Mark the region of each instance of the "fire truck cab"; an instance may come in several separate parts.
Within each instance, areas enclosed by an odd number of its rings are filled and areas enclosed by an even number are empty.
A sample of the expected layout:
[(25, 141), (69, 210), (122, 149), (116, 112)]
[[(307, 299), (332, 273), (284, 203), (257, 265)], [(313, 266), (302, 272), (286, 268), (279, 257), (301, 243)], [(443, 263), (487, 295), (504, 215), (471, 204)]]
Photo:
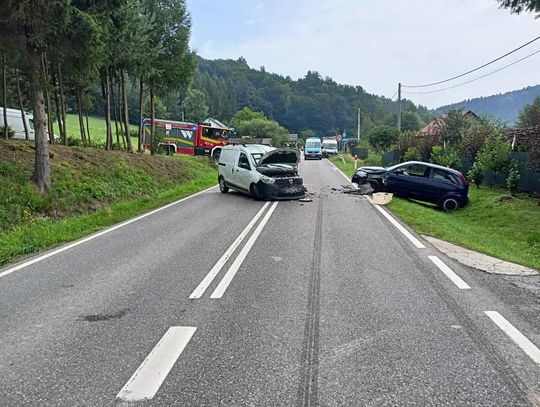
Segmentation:
[[(214, 127), (209, 123), (202, 123), (198, 124), (185, 122), (155, 119), (155, 132), (156, 136), (159, 141), (158, 148), (168, 154), (206, 155), (219, 159), (222, 147), (227, 144), (227, 141), (231, 133), (230, 129)], [(151, 151), (152, 147), (151, 136), (151, 119), (144, 119), (143, 124), (145, 139), (145, 148)]]

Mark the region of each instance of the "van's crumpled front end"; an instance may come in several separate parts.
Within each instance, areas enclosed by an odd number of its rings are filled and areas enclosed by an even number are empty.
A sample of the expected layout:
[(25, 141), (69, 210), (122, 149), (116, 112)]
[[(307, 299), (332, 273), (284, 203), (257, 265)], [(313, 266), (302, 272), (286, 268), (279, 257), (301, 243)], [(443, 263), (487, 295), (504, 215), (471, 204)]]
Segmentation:
[(258, 182), (257, 187), (262, 199), (299, 199), (305, 196), (303, 180), (298, 174), (298, 169), (297, 164), (300, 157), (300, 151), (292, 149), (276, 149), (262, 157), (257, 166), (257, 171), (263, 175)]

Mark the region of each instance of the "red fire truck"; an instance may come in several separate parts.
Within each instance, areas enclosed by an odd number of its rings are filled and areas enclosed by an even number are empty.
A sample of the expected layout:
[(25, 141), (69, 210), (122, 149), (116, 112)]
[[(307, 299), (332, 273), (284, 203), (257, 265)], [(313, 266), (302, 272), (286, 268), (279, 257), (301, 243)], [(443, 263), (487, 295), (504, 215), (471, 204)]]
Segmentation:
[[(155, 135), (160, 139), (159, 148), (167, 154), (173, 154), (204, 155), (211, 156), (217, 159), (220, 156), (222, 147), (227, 144), (227, 141), (231, 133), (230, 129), (214, 127), (210, 124), (206, 123), (197, 124), (193, 123), (155, 119)], [(145, 137), (145, 148), (151, 151), (151, 119), (143, 119), (143, 125)]]

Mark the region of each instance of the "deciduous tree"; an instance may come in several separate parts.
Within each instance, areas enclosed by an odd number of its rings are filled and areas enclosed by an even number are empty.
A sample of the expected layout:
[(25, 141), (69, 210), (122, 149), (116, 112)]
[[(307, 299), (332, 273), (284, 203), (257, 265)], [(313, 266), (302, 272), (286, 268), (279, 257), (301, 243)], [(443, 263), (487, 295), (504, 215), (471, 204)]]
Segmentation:
[(525, 106), (519, 114), (519, 123), (518, 123), (520, 127), (533, 127), (540, 126), (540, 96), (537, 96), (531, 104)]
[(378, 150), (385, 151), (389, 149), (398, 139), (400, 133), (398, 129), (392, 126), (383, 125), (373, 127), (368, 136), (368, 141), (372, 147)]

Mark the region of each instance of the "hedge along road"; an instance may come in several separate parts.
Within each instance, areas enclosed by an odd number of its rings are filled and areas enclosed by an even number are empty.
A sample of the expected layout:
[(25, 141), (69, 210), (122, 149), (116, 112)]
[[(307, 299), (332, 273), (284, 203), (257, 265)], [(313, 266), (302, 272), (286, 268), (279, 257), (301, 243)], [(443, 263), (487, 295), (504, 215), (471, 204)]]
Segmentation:
[[(141, 400), (150, 405), (357, 405), (420, 404), (527, 405), (537, 398), (540, 368), (534, 357), (539, 341), (539, 320), (528, 318), (526, 298), (520, 303), (517, 288), (503, 280), (492, 281), (451, 261), (407, 229), (424, 247), (418, 247), (366, 199), (333, 191), (346, 181), (326, 160), (303, 163), (302, 172), (314, 202), (258, 203), (238, 193), (221, 194), (213, 189), (0, 278), (0, 397), (3, 405), (39, 404), (104, 405)], [(470, 288), (462, 289), (454, 282), (462, 281)]]

